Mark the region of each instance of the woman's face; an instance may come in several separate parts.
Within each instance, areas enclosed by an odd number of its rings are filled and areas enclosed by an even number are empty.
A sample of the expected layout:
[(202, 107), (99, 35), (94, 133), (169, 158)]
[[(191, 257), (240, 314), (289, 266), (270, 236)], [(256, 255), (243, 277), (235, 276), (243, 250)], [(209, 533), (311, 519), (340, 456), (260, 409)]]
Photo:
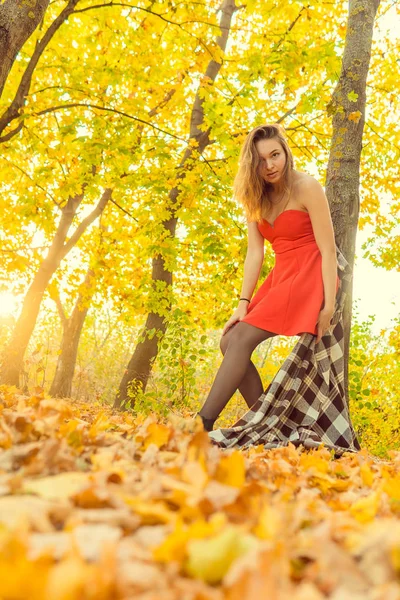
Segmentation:
[(276, 183), (281, 180), (286, 162), (286, 155), (279, 141), (273, 138), (271, 139), (266, 139), (258, 140), (255, 144), (256, 149), (259, 156), (260, 162), (258, 167), (259, 173), (264, 180), (271, 183)]

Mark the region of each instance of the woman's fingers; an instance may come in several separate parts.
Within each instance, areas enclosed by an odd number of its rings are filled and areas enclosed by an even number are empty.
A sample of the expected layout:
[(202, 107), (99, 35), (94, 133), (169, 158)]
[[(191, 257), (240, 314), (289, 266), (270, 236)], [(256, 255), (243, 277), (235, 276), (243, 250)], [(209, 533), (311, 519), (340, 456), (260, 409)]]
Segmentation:
[(225, 334), (231, 327), (236, 321), (237, 320), (229, 320), (226, 324), (223, 330), (222, 335), (226, 335)]
[(230, 326), (230, 325), (229, 321), (228, 321), (225, 326), (223, 330), (222, 335), (226, 335), (225, 334), (228, 330)]

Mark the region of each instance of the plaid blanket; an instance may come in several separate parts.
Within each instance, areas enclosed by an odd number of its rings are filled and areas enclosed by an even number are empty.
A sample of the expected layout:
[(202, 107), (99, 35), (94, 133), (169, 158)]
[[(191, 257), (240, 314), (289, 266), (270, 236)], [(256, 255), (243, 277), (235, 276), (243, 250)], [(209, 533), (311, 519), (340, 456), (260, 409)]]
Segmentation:
[(356, 452), (361, 449), (351, 422), (344, 393), (344, 369), (343, 307), (352, 275), (350, 266), (340, 250), (336, 247), (340, 283), (335, 302), (335, 308), (330, 328), (316, 345), (316, 336), (310, 333), (303, 333), (294, 348), (264, 392), (253, 406), (230, 428), (218, 429), (209, 433), (211, 440), (222, 448), (241, 447), (263, 444), (266, 449), (287, 445), (289, 441), (296, 445), (301, 444), (305, 447), (317, 447), (323, 443), (325, 447), (334, 450), (335, 457), (339, 457), (345, 452)]

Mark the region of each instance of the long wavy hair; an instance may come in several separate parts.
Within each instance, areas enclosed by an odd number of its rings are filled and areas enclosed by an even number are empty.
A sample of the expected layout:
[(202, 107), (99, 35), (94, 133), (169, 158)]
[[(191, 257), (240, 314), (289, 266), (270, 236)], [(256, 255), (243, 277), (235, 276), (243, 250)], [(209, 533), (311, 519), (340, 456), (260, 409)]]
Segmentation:
[(259, 173), (259, 168), (261, 161), (255, 145), (257, 141), (264, 139), (276, 139), (281, 145), (286, 156), (286, 161), (283, 173), (284, 192), (291, 190), (294, 166), (292, 153), (284, 136), (284, 130), (278, 123), (264, 125), (258, 126), (249, 132), (241, 149), (239, 159), (239, 168), (233, 183), (234, 196), (237, 200), (244, 208), (247, 219), (260, 221), (268, 216), (272, 205), (269, 194), (273, 187), (270, 183), (264, 180)]

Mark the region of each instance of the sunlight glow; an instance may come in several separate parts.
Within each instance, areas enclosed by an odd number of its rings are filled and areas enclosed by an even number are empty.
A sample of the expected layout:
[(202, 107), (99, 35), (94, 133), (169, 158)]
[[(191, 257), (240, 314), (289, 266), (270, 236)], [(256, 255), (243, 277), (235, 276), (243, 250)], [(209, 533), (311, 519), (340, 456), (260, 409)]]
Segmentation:
[(0, 316), (7, 316), (13, 314), (18, 309), (17, 300), (14, 295), (8, 292), (0, 292)]

